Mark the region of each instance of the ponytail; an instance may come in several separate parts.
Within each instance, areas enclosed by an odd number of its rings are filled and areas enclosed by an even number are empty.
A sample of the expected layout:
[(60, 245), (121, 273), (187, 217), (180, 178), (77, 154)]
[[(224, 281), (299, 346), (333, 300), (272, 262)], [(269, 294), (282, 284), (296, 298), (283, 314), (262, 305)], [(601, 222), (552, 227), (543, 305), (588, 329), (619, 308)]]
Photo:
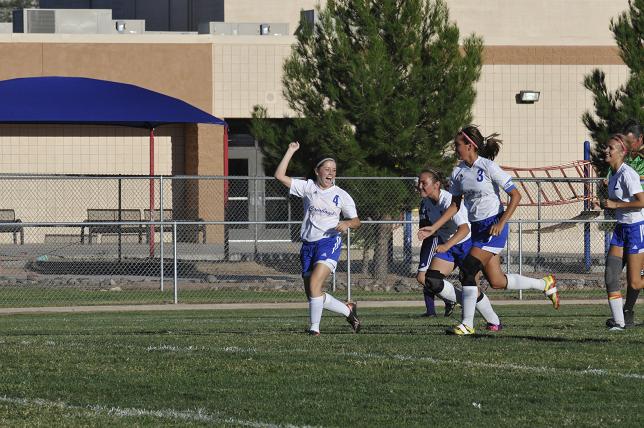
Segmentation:
[(497, 138), (500, 134), (494, 133), (484, 138), (484, 143), (482, 149), (479, 150), (479, 155), (484, 157), (490, 160), (494, 160), (494, 159), (499, 153), (502, 142), (503, 141)]

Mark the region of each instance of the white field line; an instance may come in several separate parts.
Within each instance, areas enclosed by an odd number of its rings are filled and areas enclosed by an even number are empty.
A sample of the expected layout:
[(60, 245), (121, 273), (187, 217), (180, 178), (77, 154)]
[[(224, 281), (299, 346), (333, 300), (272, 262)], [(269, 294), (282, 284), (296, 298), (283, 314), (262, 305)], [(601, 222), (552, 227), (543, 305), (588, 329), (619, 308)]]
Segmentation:
[(450, 359), (438, 359), (431, 357), (423, 357), (397, 354), (393, 355), (370, 353), (351, 352), (343, 355), (361, 358), (370, 359), (378, 359), (404, 361), (410, 361), (425, 362), (433, 364), (449, 364), (455, 367), (462, 366), (482, 368), (523, 371), (535, 373), (553, 374), (556, 373), (580, 376), (590, 375), (593, 376), (613, 376), (621, 378), (631, 379), (644, 380), (644, 374), (612, 372), (604, 369), (593, 368), (589, 367), (583, 370), (565, 369), (550, 367), (529, 366), (510, 363), (493, 363), (470, 361), (465, 361)]
[(299, 428), (294, 425), (280, 425), (253, 421), (243, 420), (210, 413), (203, 409), (189, 410), (183, 410), (165, 409), (153, 410), (134, 408), (129, 408), (111, 407), (99, 405), (87, 405), (83, 406), (70, 404), (60, 401), (53, 401), (42, 399), (31, 399), (8, 397), (5, 395), (0, 395), (0, 403), (4, 403), (22, 406), (31, 406), (45, 408), (52, 408), (80, 412), (85, 416), (104, 416), (121, 418), (134, 417), (151, 417), (168, 420), (189, 421), (194, 421), (215, 424), (223, 424), (238, 425), (254, 428)]

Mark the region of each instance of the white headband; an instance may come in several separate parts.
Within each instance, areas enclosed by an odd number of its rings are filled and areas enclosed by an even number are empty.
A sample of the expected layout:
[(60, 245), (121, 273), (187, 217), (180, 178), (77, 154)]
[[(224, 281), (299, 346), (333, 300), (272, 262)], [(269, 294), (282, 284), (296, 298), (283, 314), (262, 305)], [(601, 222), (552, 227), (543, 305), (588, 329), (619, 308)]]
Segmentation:
[(319, 161), (316, 166), (315, 169), (319, 168), (319, 167), (327, 161), (331, 161), (335, 162), (336, 161), (332, 158), (330, 156)]

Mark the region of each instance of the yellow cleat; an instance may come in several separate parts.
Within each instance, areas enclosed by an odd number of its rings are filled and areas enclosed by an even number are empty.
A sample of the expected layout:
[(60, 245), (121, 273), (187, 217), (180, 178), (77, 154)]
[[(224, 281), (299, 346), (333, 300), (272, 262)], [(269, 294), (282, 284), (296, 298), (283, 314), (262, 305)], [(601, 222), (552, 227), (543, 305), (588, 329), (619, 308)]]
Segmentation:
[(549, 275), (543, 278), (545, 284), (544, 293), (547, 298), (550, 299), (555, 309), (559, 309), (560, 305), (560, 299), (558, 291), (556, 285), (556, 280), (553, 275)]
[(463, 324), (459, 324), (458, 326), (453, 327), (446, 330), (446, 334), (449, 335), (456, 335), (460, 336), (469, 335), (474, 335), (475, 333), (475, 329), (471, 327), (469, 327)]

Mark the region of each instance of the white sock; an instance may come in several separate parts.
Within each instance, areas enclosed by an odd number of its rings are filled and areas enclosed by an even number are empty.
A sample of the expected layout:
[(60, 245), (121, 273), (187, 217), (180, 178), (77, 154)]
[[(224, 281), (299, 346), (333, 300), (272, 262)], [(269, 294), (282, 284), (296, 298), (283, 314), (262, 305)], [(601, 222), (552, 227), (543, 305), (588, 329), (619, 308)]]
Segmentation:
[(346, 304), (338, 300), (328, 293), (325, 293), (324, 297), (323, 308), (343, 315), (346, 317), (350, 315), (350, 311)]
[(323, 307), (323, 302), (324, 298), (325, 297), (321, 296), (317, 297), (311, 297), (309, 301), (310, 328), (308, 329), (319, 332), (320, 328), (319, 327), (322, 315)]
[(533, 289), (538, 290), (543, 292), (545, 287), (545, 283), (543, 279), (532, 278), (516, 274), (506, 274), (507, 280), (507, 290), (522, 290)]
[(609, 299), (609, 304), (613, 318), (615, 323), (623, 327), (625, 323), (623, 312), (623, 300), (620, 296), (620, 298)]
[(498, 316), (495, 312), (487, 295), (483, 294), (483, 298), (476, 303), (476, 308), (482, 316), (487, 322), (493, 324), (498, 325), (500, 324), (500, 320)]
[(463, 289), (462, 316), (462, 323), (467, 326), (473, 328), (474, 324), (474, 317), (476, 302), (478, 295), (478, 287), (474, 286), (464, 286)]
[(442, 291), (438, 294), (438, 296), (445, 300), (447, 300), (453, 302), (457, 302), (457, 300), (455, 288), (452, 283), (446, 280), (443, 280), (444, 287)]

